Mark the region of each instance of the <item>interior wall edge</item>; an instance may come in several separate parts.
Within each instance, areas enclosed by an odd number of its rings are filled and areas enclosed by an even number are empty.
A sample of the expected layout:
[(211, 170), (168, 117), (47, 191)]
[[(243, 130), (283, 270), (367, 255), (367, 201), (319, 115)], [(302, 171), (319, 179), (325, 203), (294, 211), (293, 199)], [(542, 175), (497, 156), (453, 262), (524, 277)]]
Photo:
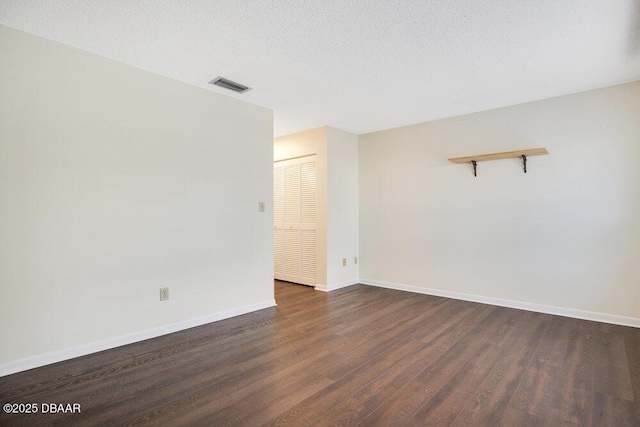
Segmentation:
[(357, 279), (352, 279), (354, 280), (349, 280), (327, 285), (321, 284), (316, 285), (315, 287), (316, 291), (329, 292), (346, 287), (358, 284), (361, 282)]
[(605, 323), (640, 328), (640, 318), (631, 317), (564, 307), (546, 305), (521, 301), (511, 300), (472, 294), (428, 288), (412, 285), (382, 281), (371, 279), (361, 278), (359, 283), (367, 285), (403, 291), (468, 301), (498, 306), (542, 313), (574, 318)]
[(275, 298), (257, 303), (214, 313), (208, 315), (181, 321), (142, 331), (111, 338), (95, 342), (33, 356), (18, 360), (0, 364), (0, 377), (87, 355), (162, 336), (226, 319), (272, 307), (277, 306)]

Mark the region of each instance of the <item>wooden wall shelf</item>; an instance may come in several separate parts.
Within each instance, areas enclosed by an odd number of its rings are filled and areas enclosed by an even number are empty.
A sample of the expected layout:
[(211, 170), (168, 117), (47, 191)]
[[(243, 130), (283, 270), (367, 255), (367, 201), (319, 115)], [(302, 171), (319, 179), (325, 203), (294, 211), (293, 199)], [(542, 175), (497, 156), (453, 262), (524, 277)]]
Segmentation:
[(485, 161), (512, 158), (521, 158), (522, 155), (528, 156), (545, 155), (549, 154), (546, 148), (542, 147), (543, 148), (536, 148), (512, 151), (495, 153), (477, 155), (473, 156), (450, 158), (448, 160), (454, 163), (468, 163), (474, 161)]
[(473, 167), (474, 176), (477, 176), (477, 161), (483, 161), (496, 160), (514, 158), (522, 158), (524, 173), (527, 173), (527, 157), (530, 156), (544, 155), (549, 154), (546, 148), (540, 147), (541, 148), (536, 148), (512, 151), (477, 155), (473, 156), (450, 158), (448, 160), (454, 163), (471, 163)]

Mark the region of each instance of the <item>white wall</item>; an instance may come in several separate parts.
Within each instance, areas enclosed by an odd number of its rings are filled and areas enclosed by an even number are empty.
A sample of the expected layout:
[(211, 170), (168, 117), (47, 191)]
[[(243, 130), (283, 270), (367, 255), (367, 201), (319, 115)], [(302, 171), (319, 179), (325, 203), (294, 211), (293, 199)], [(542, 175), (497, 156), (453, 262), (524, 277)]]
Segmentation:
[[(359, 264), (354, 264), (354, 257), (358, 257), (359, 253), (358, 176), (358, 136), (353, 134), (329, 127), (327, 131), (327, 195), (328, 203), (327, 214), (328, 218), (327, 255), (327, 289), (329, 290), (357, 283), (359, 278)], [(347, 266), (342, 265), (343, 258), (347, 258)]]
[[(360, 277), (363, 282), (427, 292), (446, 292), (465, 297), (476, 296), (559, 307), (573, 314), (603, 313), (623, 317), (612, 320), (640, 325), (640, 261), (640, 82), (618, 86), (364, 135), (360, 138)], [(446, 158), (546, 146), (551, 155), (529, 158), (529, 172), (524, 174), (519, 159), (478, 163), (478, 177), (474, 178), (470, 166), (449, 163)]]
[[(106, 346), (122, 337), (142, 337), (202, 318), (242, 312), (273, 304), (272, 210), (259, 214), (258, 201), (272, 201), (272, 111), (194, 87), (59, 44), (0, 26), (0, 249), (0, 375)], [(170, 287), (170, 301), (159, 302), (159, 287)]]
[[(273, 162), (303, 156), (316, 155), (317, 179), (317, 257), (317, 273), (316, 278), (319, 289), (325, 287), (327, 282), (327, 248), (327, 127), (323, 127), (277, 138), (273, 142)], [(273, 205), (271, 201), (270, 205), (272, 210)]]

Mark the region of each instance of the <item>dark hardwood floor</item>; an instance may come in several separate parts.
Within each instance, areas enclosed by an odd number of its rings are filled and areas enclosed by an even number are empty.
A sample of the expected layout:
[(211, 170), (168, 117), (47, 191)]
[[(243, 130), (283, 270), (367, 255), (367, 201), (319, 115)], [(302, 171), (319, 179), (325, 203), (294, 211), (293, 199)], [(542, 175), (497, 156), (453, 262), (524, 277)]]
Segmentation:
[(640, 329), (612, 325), (358, 285), (326, 294), (303, 286), (276, 282), (276, 307), (76, 359), (0, 378), (0, 403), (80, 403), (81, 414), (0, 415), (0, 425), (202, 425), (206, 426), (305, 425), (445, 425), (530, 426), (547, 425), (640, 426)]

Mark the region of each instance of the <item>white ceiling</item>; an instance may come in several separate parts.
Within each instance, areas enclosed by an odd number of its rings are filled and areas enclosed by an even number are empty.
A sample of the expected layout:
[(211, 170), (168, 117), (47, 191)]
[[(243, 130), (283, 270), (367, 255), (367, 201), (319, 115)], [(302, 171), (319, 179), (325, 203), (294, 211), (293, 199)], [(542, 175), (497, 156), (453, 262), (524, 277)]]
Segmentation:
[[(185, 82), (271, 108), (275, 113), (275, 137), (324, 125), (359, 134), (597, 88), (640, 79), (640, 0), (395, 0), (333, 0), (311, 1), (289, 0), (194, 0), (190, 1), (148, 0), (0, 0), (0, 23)], [(207, 82), (219, 75), (254, 88), (241, 96), (212, 86)]]

